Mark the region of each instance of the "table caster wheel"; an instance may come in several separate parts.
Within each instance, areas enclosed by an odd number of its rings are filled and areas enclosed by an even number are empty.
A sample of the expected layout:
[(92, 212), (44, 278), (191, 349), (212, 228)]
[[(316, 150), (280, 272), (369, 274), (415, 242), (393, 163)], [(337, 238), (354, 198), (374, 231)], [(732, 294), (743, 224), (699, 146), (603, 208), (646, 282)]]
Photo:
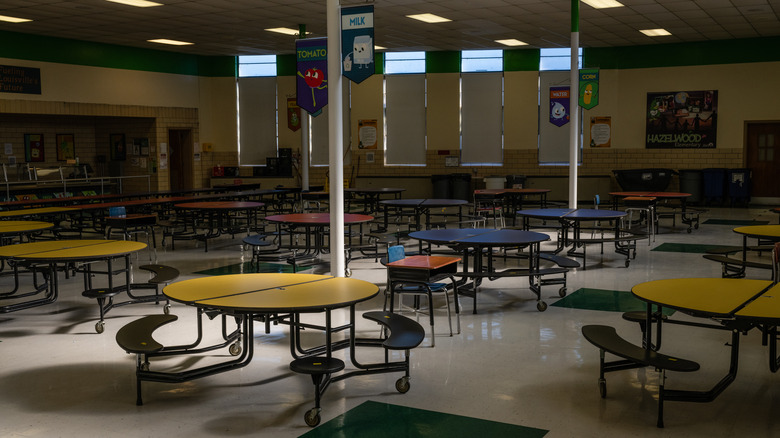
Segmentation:
[(147, 361), (140, 365), (140, 370), (143, 371), (149, 371), (150, 369), (150, 363)]
[(241, 353), (242, 349), (240, 344), (236, 342), (236, 343), (230, 345), (229, 349), (229, 353), (233, 356), (237, 356)]
[(538, 301), (540, 302), (537, 302), (537, 310), (541, 312), (545, 311), (547, 308), (548, 307), (546, 303), (542, 301)]
[(630, 266), (630, 262), (631, 261), (627, 260), (625, 262), (625, 267), (628, 268)]
[(694, 229), (699, 229), (699, 225), (697, 222), (694, 226)]
[(599, 379), (598, 385), (599, 387), (599, 391), (601, 398), (606, 398), (607, 393), (606, 380), (604, 379)]
[(395, 387), (398, 392), (403, 394), (404, 393), (408, 392), (410, 388), (410, 385), (409, 378), (405, 376), (397, 380), (395, 384)]
[(95, 324), (95, 329), (98, 334), (103, 333), (104, 331), (105, 326), (103, 321), (100, 321)]
[(690, 226), (687, 230), (687, 233), (690, 233), (688, 234), (692, 233), (692, 229)]
[(345, 271), (345, 276), (349, 278), (350, 276), (351, 278), (352, 273), (351, 269), (347, 268)]
[(565, 297), (567, 292), (567, 288), (564, 286), (565, 287), (561, 287), (558, 292), (560, 297)]
[(166, 304), (163, 308), (163, 311), (165, 315), (171, 314), (170, 313), (170, 308), (171, 308), (170, 304)]
[(315, 427), (320, 423), (321, 419), (318, 408), (313, 408), (306, 412), (304, 416), (304, 420), (307, 425), (311, 427)]

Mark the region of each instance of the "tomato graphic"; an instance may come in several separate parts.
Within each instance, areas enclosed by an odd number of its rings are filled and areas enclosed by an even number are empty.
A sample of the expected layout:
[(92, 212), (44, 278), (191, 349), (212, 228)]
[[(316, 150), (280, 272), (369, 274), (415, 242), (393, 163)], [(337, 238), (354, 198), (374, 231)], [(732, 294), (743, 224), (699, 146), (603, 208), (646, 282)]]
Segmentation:
[(324, 79), (324, 73), (320, 70), (316, 68), (310, 68), (305, 72), (304, 79), (308, 86), (312, 88), (318, 88), (323, 83)]

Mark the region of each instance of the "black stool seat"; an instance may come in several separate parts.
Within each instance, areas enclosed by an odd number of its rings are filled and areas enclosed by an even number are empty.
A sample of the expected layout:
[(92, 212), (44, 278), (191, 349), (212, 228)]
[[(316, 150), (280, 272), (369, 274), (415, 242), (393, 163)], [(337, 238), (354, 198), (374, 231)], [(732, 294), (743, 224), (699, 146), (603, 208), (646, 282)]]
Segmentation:
[(85, 297), (95, 299), (100, 298), (104, 298), (113, 297), (120, 293), (121, 290), (106, 288), (96, 288), (92, 289), (89, 289), (82, 292), (82, 295)]
[(345, 368), (345, 364), (342, 360), (335, 358), (329, 358), (318, 356), (313, 356), (294, 360), (290, 364), (290, 369), (295, 372), (303, 374), (318, 375), (323, 375), (328, 374), (342, 370)]

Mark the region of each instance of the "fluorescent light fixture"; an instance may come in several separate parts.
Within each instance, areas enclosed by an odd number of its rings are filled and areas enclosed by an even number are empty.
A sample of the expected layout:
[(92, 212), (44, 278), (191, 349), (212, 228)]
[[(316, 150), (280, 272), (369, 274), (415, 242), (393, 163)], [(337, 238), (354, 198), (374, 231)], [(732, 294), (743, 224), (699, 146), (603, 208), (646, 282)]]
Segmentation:
[(279, 33), (287, 35), (299, 35), (299, 30), (290, 28), (282, 27), (278, 27), (280, 28), (272, 28), (264, 29), (267, 31)]
[(105, 0), (107, 1), (127, 5), (137, 7), (149, 7), (162, 6), (162, 4), (156, 2), (145, 0)]
[(619, 2), (615, 0), (580, 0), (584, 3), (596, 9), (612, 8), (617, 7), (623, 7), (624, 5)]
[(422, 14), (408, 15), (406, 17), (414, 19), (428, 23), (435, 23), (448, 22), (452, 20), (429, 13)]
[(668, 31), (662, 28), (658, 28), (656, 29), (649, 29), (641, 30), (639, 31), (647, 36), (653, 37), (660, 36), (668, 36), (672, 34)]
[(374, 49), (377, 50), (386, 50), (387, 48), (382, 46), (376, 45), (374, 45)]
[(175, 40), (167, 39), (154, 39), (150, 40), (146, 40), (149, 42), (163, 44), (179, 46), (187, 45), (191, 45), (194, 43)]
[(528, 43), (515, 39), (504, 39), (500, 40), (495, 40), (495, 42), (508, 46), (521, 46), (528, 45)]
[(9, 16), (0, 15), (0, 21), (3, 21), (13, 23), (19, 23), (32, 21), (33, 20), (21, 18)]

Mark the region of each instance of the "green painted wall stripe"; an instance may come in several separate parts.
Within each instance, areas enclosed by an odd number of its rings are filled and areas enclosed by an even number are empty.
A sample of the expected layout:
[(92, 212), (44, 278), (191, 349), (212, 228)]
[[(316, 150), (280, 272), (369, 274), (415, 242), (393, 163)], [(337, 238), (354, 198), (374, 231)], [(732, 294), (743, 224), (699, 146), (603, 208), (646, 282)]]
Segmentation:
[(426, 73), (456, 73), (460, 72), (461, 62), (461, 52), (457, 51), (435, 51), (431, 52), (426, 52), (425, 61), (426, 69)]
[(384, 53), (375, 53), (374, 56), (375, 70), (374, 74), (384, 74)]
[(296, 72), (297, 60), (296, 54), (292, 53), (294, 54), (277, 55), (277, 76), (296, 76)]
[(504, 50), (503, 67), (504, 71), (538, 71), (540, 62), (540, 49), (514, 49), (512, 50)]
[(584, 62), (587, 67), (606, 69), (624, 69), (705, 65), (780, 61), (780, 52), (777, 48), (780, 44), (780, 37), (729, 40), (637, 46), (601, 48), (583, 48), (583, 54)]
[(37, 61), (110, 68), (190, 75), (213, 76), (235, 76), (237, 58), (229, 56), (200, 56), (160, 50), (138, 48), (107, 44), (10, 32), (0, 31), (0, 57)]

